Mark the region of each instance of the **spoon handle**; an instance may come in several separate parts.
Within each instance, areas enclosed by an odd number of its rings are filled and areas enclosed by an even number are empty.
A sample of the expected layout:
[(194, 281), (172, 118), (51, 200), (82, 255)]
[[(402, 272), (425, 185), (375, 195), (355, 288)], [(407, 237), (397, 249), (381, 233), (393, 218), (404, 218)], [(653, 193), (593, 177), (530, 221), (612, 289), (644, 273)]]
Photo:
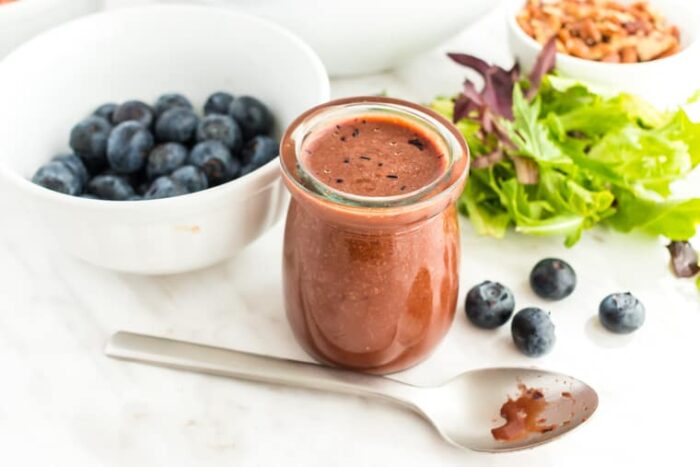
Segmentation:
[(412, 407), (411, 398), (420, 388), (386, 378), (347, 371), (309, 363), (255, 354), (164, 338), (122, 331), (112, 335), (105, 348), (105, 354), (115, 358), (182, 370), (227, 377), (362, 396), (380, 397)]

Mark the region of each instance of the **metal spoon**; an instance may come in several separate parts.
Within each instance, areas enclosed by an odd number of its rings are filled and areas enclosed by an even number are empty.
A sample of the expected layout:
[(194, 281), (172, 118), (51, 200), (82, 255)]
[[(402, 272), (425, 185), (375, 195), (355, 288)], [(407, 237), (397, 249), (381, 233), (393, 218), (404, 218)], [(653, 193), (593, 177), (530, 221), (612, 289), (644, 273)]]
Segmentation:
[[(521, 368), (497, 368), (468, 371), (439, 386), (419, 387), (387, 378), (341, 370), (314, 364), (271, 357), (174, 340), (126, 332), (118, 332), (110, 338), (104, 352), (111, 357), (177, 369), (221, 376), (369, 397), (377, 397), (413, 410), (429, 421), (445, 440), (457, 446), (478, 451), (501, 452), (528, 448), (553, 440), (583, 423), (597, 408), (598, 396), (591, 387), (572, 377), (542, 370)], [(556, 425), (552, 431), (532, 434), (524, 439), (512, 442), (494, 440), (490, 428), (503, 424), (499, 414), (500, 408), (509, 396), (517, 397), (519, 384), (542, 390), (548, 406), (543, 414), (548, 425)]]

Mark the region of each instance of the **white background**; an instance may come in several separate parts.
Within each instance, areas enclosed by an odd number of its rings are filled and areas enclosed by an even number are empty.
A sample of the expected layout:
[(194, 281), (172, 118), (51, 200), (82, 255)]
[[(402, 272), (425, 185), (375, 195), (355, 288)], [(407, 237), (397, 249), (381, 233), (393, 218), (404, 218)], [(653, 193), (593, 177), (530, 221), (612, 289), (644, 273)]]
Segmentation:
[[(470, 368), (499, 365), (535, 365), (572, 374), (592, 384), (600, 392), (600, 408), (593, 418), (577, 431), (549, 445), (521, 453), (490, 455), (461, 451), (446, 444), (418, 416), (378, 402), (188, 374), (108, 360), (100, 352), (109, 334), (119, 329), (128, 329), (292, 358), (308, 359), (292, 338), (283, 313), (280, 285), (281, 224), (234, 260), (197, 273), (169, 277), (149, 278), (113, 273), (84, 264), (42, 244), (40, 228), (27, 222), (23, 207), (0, 187), (0, 457), (6, 466), (193, 466), (315, 466), (400, 465), (563, 466), (700, 465), (698, 450), (700, 327), (700, 296), (691, 282), (674, 279), (667, 268), (667, 254), (659, 241), (634, 235), (624, 236), (599, 229), (588, 233), (577, 247), (565, 250), (560, 239), (538, 239), (509, 235), (503, 242), (479, 237), (463, 222), (462, 297), (470, 285), (485, 279), (499, 280), (513, 288), (519, 306), (540, 305), (552, 311), (559, 341), (551, 354), (538, 360), (527, 359), (513, 348), (507, 327), (493, 332), (479, 331), (467, 324), (461, 304), (448, 337), (429, 361), (395, 378), (416, 383), (434, 384)], [(389, 95), (425, 101), (437, 93), (450, 94), (458, 89), (465, 72), (444, 58), (444, 50), (471, 51), (508, 65), (503, 19), (497, 12), (437, 51), (421, 57), (390, 74), (333, 82), (334, 97), (387, 91)], [(554, 304), (540, 302), (529, 290), (526, 279), (531, 266), (544, 256), (560, 256), (573, 264), (579, 276), (579, 286), (570, 298)], [(595, 318), (598, 302), (609, 292), (632, 290), (647, 306), (647, 323), (636, 335), (623, 337), (606, 334)]]

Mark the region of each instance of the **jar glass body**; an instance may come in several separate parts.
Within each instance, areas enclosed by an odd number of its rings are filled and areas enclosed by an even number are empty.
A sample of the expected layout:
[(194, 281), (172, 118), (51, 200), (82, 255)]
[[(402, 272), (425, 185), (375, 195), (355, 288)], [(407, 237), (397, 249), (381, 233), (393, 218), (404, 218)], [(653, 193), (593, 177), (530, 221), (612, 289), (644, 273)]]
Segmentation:
[[(285, 135), (281, 148), (284, 180), (292, 195), (285, 228), (283, 267), (284, 293), (286, 313), (295, 336), (308, 353), (318, 360), (339, 366), (374, 373), (388, 373), (408, 368), (425, 358), (443, 338), (453, 320), (457, 301), (460, 249), (460, 239), (455, 201), (462, 191), (467, 175), (468, 151), (457, 131), (440, 117), (414, 104), (384, 98), (359, 98), (332, 102), (311, 110), (292, 125)], [(410, 111), (413, 116), (426, 119), (428, 129), (441, 139), (450, 162), (439, 180), (419, 192), (388, 198), (345, 197), (307, 179), (298, 158), (305, 135), (349, 108), (355, 113), (383, 111), (387, 105), (392, 112)]]

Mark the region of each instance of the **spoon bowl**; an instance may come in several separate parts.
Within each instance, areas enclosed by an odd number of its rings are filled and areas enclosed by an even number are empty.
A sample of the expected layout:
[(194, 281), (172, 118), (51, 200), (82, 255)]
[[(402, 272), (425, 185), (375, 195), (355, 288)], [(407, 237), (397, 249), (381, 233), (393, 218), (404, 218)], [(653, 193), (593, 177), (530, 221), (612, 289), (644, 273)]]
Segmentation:
[[(598, 396), (591, 387), (574, 378), (549, 371), (526, 368), (493, 368), (468, 371), (439, 386), (421, 387), (382, 377), (352, 372), (309, 363), (289, 360), (163, 338), (119, 331), (111, 337), (105, 349), (107, 355), (115, 358), (171, 368), (234, 378), (383, 399), (413, 410), (428, 420), (446, 441), (461, 448), (489, 452), (503, 452), (530, 448), (557, 438), (585, 422), (598, 406)], [(494, 438), (491, 429), (503, 424), (499, 414), (504, 403), (518, 397), (525, 387), (538, 391), (538, 398), (544, 398), (543, 411), (534, 415), (547, 427), (541, 432), (531, 433), (512, 441), (501, 441)], [(527, 415), (518, 411), (518, 417)]]
[[(424, 393), (417, 395), (415, 401), (419, 412), (430, 421), (443, 438), (457, 446), (485, 452), (504, 452), (530, 448), (555, 439), (581, 425), (598, 407), (598, 396), (594, 389), (581, 381), (569, 376), (543, 370), (522, 368), (488, 368), (464, 372), (438, 387), (424, 388)], [(540, 417), (552, 430), (540, 433), (532, 433), (521, 439), (510, 441), (496, 440), (490, 430), (506, 422), (499, 414), (501, 407), (509, 398), (516, 399), (520, 392), (519, 387), (537, 388), (544, 396), (546, 406)]]

